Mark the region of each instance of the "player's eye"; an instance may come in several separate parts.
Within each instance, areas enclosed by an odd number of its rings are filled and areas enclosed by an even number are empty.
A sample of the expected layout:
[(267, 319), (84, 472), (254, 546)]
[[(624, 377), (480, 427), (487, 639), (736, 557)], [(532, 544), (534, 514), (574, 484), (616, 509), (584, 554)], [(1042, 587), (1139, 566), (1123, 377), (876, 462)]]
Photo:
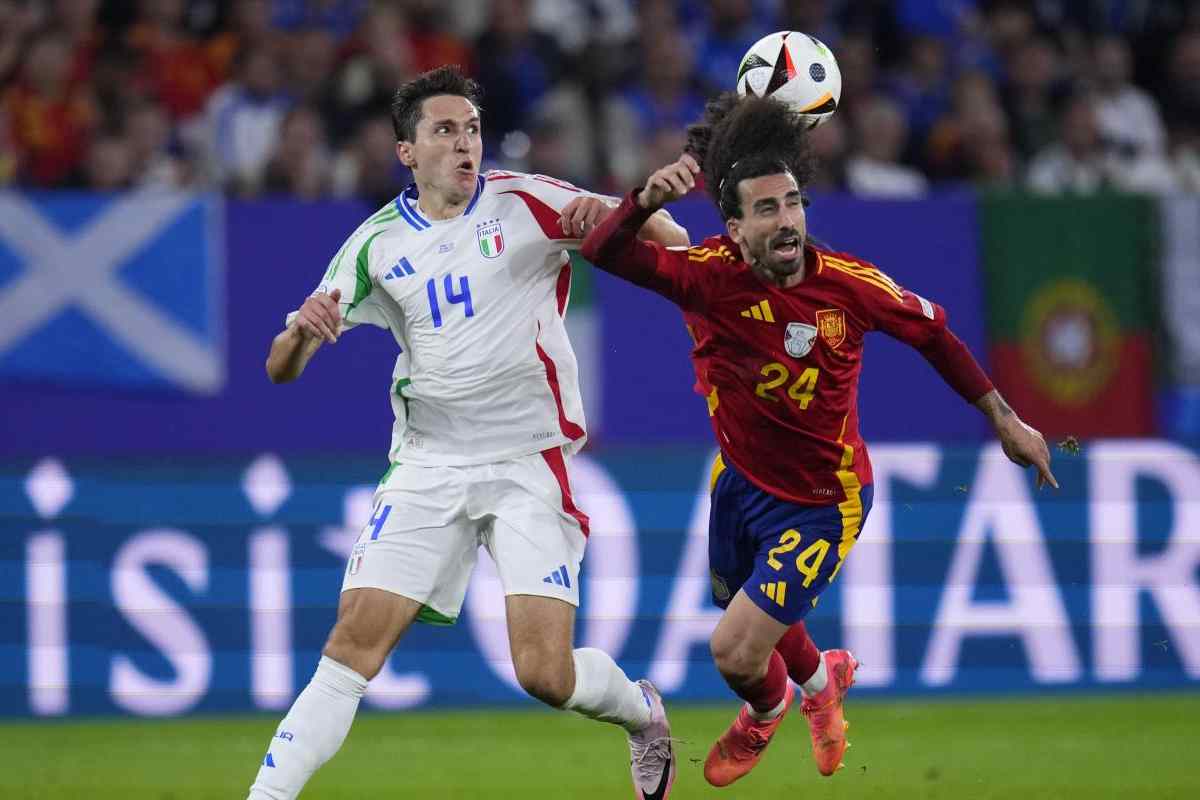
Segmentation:
[(435, 129), (437, 133), (445, 133), (449, 132), (449, 126), (445, 125), (440, 125)]

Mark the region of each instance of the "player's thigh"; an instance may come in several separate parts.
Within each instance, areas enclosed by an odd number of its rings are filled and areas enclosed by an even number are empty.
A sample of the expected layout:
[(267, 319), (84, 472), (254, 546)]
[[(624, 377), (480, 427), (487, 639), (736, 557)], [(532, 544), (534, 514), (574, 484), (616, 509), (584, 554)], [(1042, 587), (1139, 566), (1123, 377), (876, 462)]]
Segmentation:
[(416, 618), (423, 606), (415, 600), (382, 589), (360, 588), (345, 591), (340, 595), (337, 620), (323, 651), (324, 655), (350, 667), (367, 678), (374, 677), (385, 659)]
[(498, 477), (486, 489), (487, 494), (479, 509), (494, 520), (483, 541), (494, 561), (506, 596), (518, 595), (551, 598), (576, 607), (579, 602), (579, 570), (586, 546), (587, 517), (575, 504), (562, 455), (557, 449), (508, 462), (497, 469)]
[(409, 599), (420, 605), (419, 618), (440, 622), (453, 621), (458, 616), (477, 557), (479, 526), (464, 513), (468, 478), (461, 469), (416, 467), (400, 464), (377, 492), (372, 514), (352, 549), (343, 580), (343, 593), (358, 589), (383, 590)]
[(576, 610), (574, 606), (560, 599), (533, 595), (508, 595), (505, 600), (509, 639), (515, 670), (519, 676), (533, 677), (529, 674), (544, 669), (567, 678), (572, 673), (571, 658)]

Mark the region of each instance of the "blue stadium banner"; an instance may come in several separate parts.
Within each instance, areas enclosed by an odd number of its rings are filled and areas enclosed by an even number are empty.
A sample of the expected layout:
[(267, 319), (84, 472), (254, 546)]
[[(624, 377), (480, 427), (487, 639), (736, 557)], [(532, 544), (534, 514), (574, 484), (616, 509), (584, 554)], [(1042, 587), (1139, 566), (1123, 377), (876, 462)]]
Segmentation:
[(219, 197), (147, 190), (116, 195), (0, 193), (0, 379), (127, 389), (170, 389), (189, 394), (210, 395), (220, 392), (226, 382), (223, 211)]
[[(34, 459), (0, 469), (0, 714), (24, 716), (91, 714), (175, 715), (197, 710), (284, 709), (310, 676), (330, 625), (347, 558), (371, 514), (374, 486), (384, 465), (375, 460), (295, 459), (265, 453), (235, 461)], [(1200, 680), (1200, 449), (1166, 440), (1096, 442), (1055, 464), (1062, 491), (1036, 491), (1029, 474), (1006, 461), (995, 444), (953, 449), (931, 443), (883, 444), (873, 448), (877, 499), (860, 540), (808, 621), (821, 647), (849, 646), (862, 661), (855, 692), (874, 694), (1196, 688)], [(579, 642), (609, 650), (632, 675), (649, 675), (671, 700), (733, 701), (709, 658), (707, 640), (720, 613), (711, 604), (705, 533), (709, 450), (611, 449), (572, 461), (576, 500), (592, 517), (578, 629)], [(415, 626), (368, 689), (367, 705), (379, 709), (525, 702), (510, 668), (500, 583), (482, 552), (461, 617), (454, 627)]]

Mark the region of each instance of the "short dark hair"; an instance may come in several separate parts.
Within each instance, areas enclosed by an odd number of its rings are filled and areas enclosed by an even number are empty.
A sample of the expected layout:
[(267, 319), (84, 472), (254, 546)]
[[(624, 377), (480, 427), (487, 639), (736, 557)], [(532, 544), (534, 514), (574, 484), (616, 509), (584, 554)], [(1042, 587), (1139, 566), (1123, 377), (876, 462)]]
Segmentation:
[(445, 65), (421, 74), (401, 86), (394, 94), (391, 105), (391, 116), (397, 141), (415, 141), (417, 125), (421, 118), (424, 100), (434, 96), (451, 95), (464, 97), (481, 110), (482, 90), (478, 83), (465, 75), (457, 65)]
[(733, 92), (725, 92), (708, 102), (702, 122), (689, 126), (686, 150), (702, 164), (707, 190), (725, 219), (740, 218), (743, 213), (738, 187), (741, 181), (772, 174), (790, 173), (802, 191), (814, 174), (815, 162), (808, 136), (809, 123), (800, 115), (778, 100), (753, 96), (741, 97)]

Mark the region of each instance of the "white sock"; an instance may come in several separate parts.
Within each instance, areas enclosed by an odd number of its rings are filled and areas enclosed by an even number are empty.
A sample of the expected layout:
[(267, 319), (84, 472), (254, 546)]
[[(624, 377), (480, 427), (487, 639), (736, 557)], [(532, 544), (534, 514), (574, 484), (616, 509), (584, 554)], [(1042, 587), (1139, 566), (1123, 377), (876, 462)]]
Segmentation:
[(816, 672), (800, 686), (805, 697), (810, 697), (822, 691), (827, 686), (827, 671), (824, 658), (822, 653)]
[(757, 721), (762, 722), (773, 720), (782, 714), (786, 706), (786, 695), (773, 709), (766, 712), (761, 712), (757, 711), (748, 703), (745, 704), (747, 711), (751, 718)]
[(646, 727), (651, 722), (651, 709), (641, 688), (631, 681), (607, 653), (595, 648), (580, 648), (573, 651), (575, 671), (575, 682), (574, 691), (563, 707), (593, 719), (620, 725), (633, 734)]
[(353, 670), (327, 657), (322, 657), (311, 681), (298, 697), (276, 731), (249, 795), (249, 800), (291, 800), (296, 797), (312, 774), (338, 751), (351, 726), (360, 700), (369, 682)]

